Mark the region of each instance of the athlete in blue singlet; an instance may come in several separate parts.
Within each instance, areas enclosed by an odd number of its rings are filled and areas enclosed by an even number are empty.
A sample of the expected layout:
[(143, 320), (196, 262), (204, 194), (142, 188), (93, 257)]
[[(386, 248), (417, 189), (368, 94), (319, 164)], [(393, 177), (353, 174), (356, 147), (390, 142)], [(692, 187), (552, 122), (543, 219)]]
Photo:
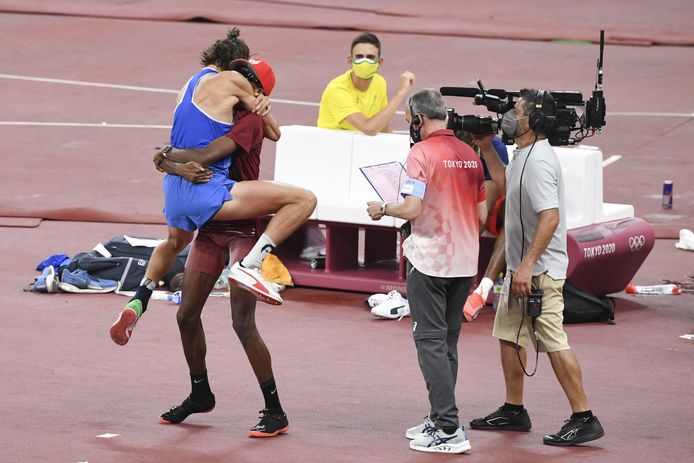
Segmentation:
[[(225, 201), (231, 200), (230, 190), (235, 182), (229, 179), (230, 156), (208, 166), (212, 173), (211, 181), (204, 183), (192, 183), (179, 176), (166, 174), (163, 183), (165, 201), (164, 214), (169, 226), (191, 232), (200, 228), (217, 213)], [(202, 148), (207, 146), (211, 141), (224, 135), (232, 128), (232, 124), (212, 118), (196, 105), (193, 98), (198, 83), (203, 76), (219, 72), (207, 66), (188, 81), (181, 99), (176, 106), (171, 134), (171, 144), (176, 148)]]
[[(233, 182), (228, 177), (229, 157), (224, 157), (204, 168), (198, 164), (197, 168), (203, 173), (201, 183), (195, 183), (173, 175), (167, 175), (164, 182), (165, 214), (169, 228), (169, 235), (154, 251), (142, 283), (110, 329), (110, 335), (113, 341), (121, 346), (126, 344), (154, 289), (163, 275), (170, 270), (177, 256), (192, 240), (195, 231), (209, 220), (238, 220), (255, 218), (270, 214), (274, 215), (251, 251), (230, 269), (230, 282), (251, 292), (260, 300), (273, 304), (282, 304), (282, 297), (260, 274), (260, 266), (266, 255), (307, 220), (315, 208), (316, 199), (312, 192), (301, 188), (264, 181)], [(269, 65), (259, 58), (243, 59), (248, 56), (248, 47), (238, 37), (238, 28), (229, 33), (226, 41), (218, 41), (204, 52), (201, 60), (205, 68), (189, 80), (179, 94), (172, 133), (172, 141), (176, 147), (193, 148), (206, 146), (209, 142), (224, 135), (231, 127), (233, 108), (240, 103), (263, 117), (269, 116), (269, 101), (267, 97), (274, 85), (274, 75)], [(160, 152), (164, 158), (172, 147), (168, 145)], [(180, 174), (177, 169), (165, 172)], [(228, 118), (229, 124), (221, 120)]]

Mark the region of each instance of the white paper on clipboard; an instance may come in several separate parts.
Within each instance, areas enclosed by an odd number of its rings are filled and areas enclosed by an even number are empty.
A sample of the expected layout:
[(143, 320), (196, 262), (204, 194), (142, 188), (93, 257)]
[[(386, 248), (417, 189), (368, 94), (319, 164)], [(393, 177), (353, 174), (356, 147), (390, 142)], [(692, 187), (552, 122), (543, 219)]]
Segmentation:
[(361, 167), (359, 168), (367, 180), (379, 196), (383, 202), (387, 202), (398, 201), (400, 197), (399, 191), (405, 181), (406, 173), (403, 165), (398, 160), (386, 163)]

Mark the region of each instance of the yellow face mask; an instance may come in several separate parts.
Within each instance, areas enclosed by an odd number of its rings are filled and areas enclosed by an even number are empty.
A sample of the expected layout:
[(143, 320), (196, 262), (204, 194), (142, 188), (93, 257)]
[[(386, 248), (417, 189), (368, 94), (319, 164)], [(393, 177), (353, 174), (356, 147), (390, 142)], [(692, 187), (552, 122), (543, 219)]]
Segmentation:
[(360, 58), (352, 61), (352, 69), (356, 76), (362, 79), (371, 79), (377, 71), (379, 67), (379, 60), (371, 60), (367, 58)]

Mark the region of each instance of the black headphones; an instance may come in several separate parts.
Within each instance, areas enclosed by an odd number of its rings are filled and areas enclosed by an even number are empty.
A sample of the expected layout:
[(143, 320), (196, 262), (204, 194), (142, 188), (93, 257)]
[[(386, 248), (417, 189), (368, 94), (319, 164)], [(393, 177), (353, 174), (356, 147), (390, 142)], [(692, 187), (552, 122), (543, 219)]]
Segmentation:
[(545, 134), (553, 129), (557, 118), (553, 115), (547, 115), (543, 109), (546, 92), (545, 90), (537, 90), (535, 109), (529, 114), (529, 127), (535, 132), (540, 132)]
[(422, 125), (422, 120), (419, 114), (414, 114), (411, 104), (410, 107), (410, 113), (412, 117), (411, 121), (413, 125), (417, 128), (418, 128)]

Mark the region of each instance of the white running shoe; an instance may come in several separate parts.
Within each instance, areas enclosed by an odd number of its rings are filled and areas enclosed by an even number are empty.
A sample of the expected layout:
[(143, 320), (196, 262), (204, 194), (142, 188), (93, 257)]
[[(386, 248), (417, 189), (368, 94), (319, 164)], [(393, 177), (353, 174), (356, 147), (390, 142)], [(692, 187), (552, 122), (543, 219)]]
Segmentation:
[(465, 431), (463, 427), (459, 427), (454, 434), (448, 435), (441, 429), (435, 429), (424, 436), (410, 441), (410, 448), (414, 450), (426, 452), (451, 453), (457, 454), (467, 452), (472, 448)]
[(423, 422), (420, 425), (407, 429), (405, 434), (406, 438), (411, 440), (424, 437), (434, 430), (435, 430), (435, 426), (434, 422), (430, 419), (429, 415), (426, 415)]
[(407, 300), (400, 297), (401, 298), (395, 298), (389, 299), (371, 309), (371, 314), (379, 318), (388, 319), (401, 319), (406, 316), (410, 316), (410, 308)]
[(398, 291), (394, 290), (387, 293), (389, 294), (377, 293), (372, 295), (366, 300), (370, 308), (374, 308), (374, 307), (383, 303), (390, 299), (402, 299), (401, 295)]
[(274, 305), (281, 305), (283, 301), (279, 293), (274, 288), (273, 284), (262, 277), (258, 269), (246, 268), (241, 266), (239, 262), (235, 262), (231, 268), (228, 276), (230, 284), (234, 284), (247, 290), (256, 296), (260, 301)]

